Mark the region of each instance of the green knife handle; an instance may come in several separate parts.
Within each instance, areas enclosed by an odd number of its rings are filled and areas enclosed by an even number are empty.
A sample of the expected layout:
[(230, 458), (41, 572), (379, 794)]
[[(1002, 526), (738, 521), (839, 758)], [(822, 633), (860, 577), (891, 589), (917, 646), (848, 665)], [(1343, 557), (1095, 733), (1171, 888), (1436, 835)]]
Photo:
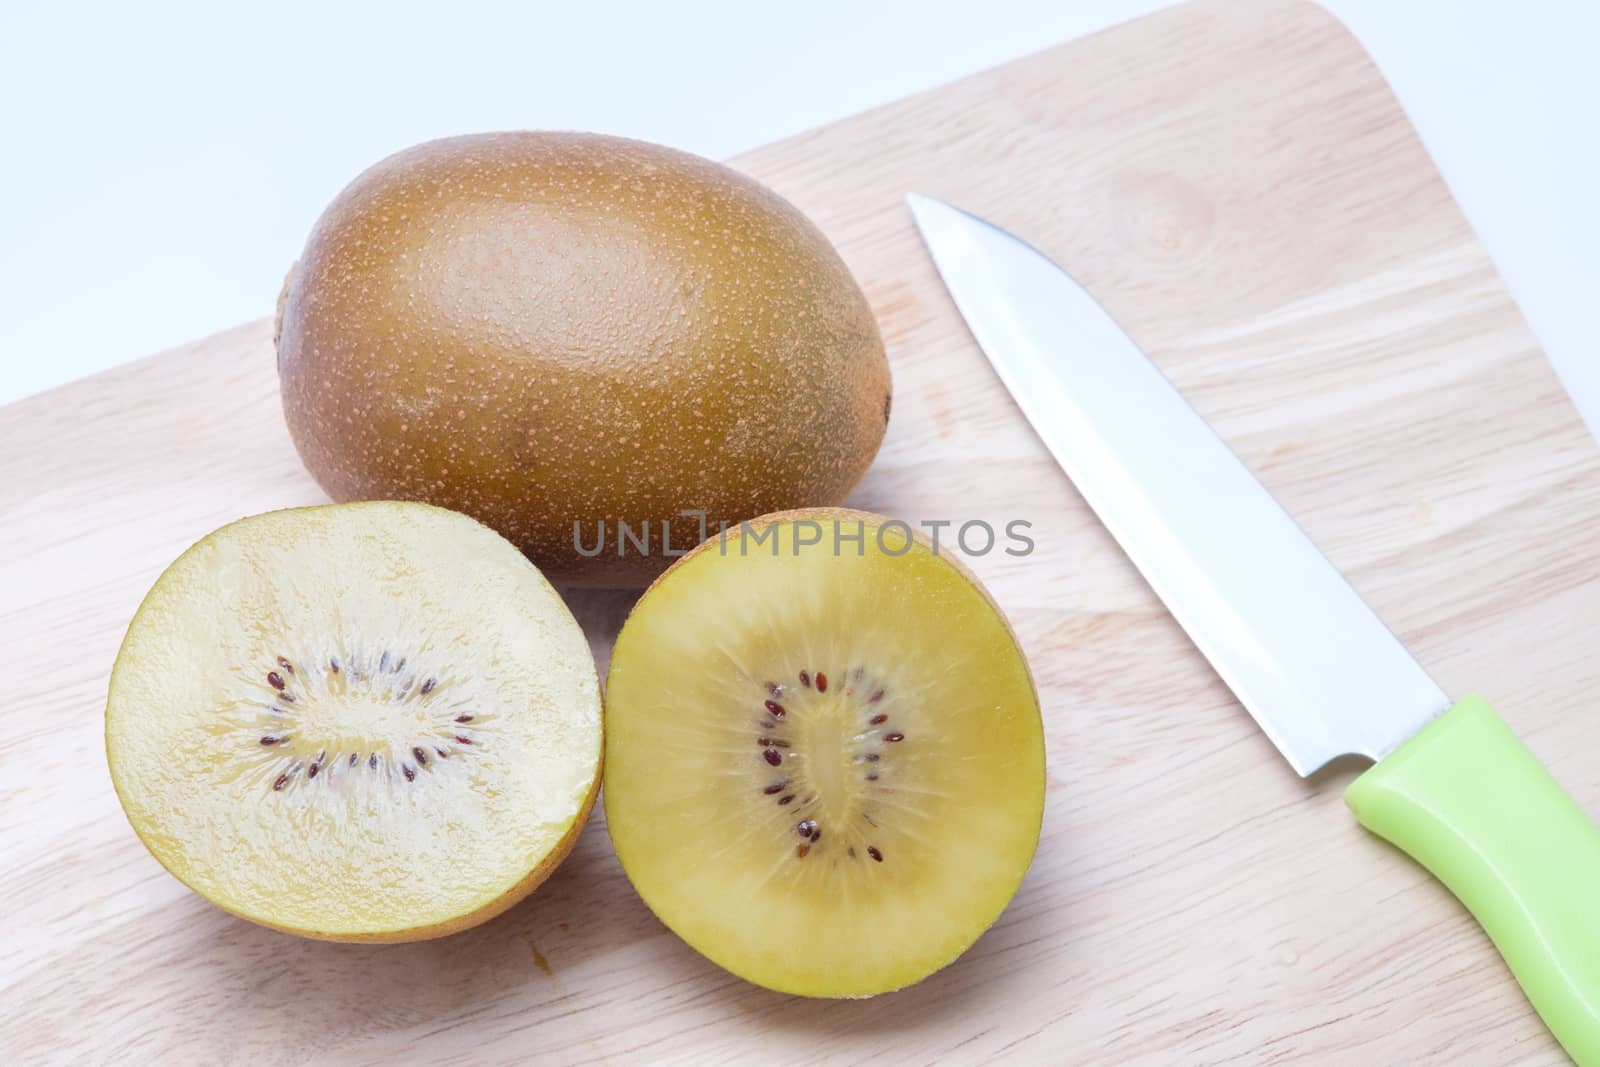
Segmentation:
[(1412, 856), (1455, 894), (1487, 932), (1547, 1026), (1579, 1067), (1600, 1067), (1600, 831), (1480, 696), (1468, 696), (1357, 779), (1346, 792), (1346, 800), (1362, 825)]

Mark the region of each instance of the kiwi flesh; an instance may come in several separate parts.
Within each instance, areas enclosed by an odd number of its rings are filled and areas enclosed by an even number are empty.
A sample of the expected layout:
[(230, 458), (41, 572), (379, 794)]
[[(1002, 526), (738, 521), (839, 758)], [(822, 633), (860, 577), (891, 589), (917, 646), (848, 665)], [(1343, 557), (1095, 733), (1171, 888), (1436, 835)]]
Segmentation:
[[(285, 418), (306, 468), (333, 499), (418, 499), (465, 512), (498, 529), (559, 584), (641, 587), (672, 561), (662, 544), (666, 529), (678, 555), (704, 536), (688, 511), (703, 511), (711, 526), (785, 508), (841, 503), (867, 469), (886, 431), (892, 386), (882, 338), (863, 292), (824, 234), (787, 200), (729, 167), (661, 146), (590, 133), (516, 132), (450, 138), (408, 148), (360, 174), (325, 210), (280, 295), (275, 341)], [(627, 543), (620, 524), (648, 550)]]
[(441, 935), (481, 922), (522, 899), (570, 852), (595, 798), (603, 746), (599, 686), (587, 641), (559, 596), (525, 557), (491, 530), (460, 514), (417, 503), (374, 502), (276, 511), (231, 523), (186, 550), (158, 579), (130, 624), (112, 674), (105, 718), (111, 777), (130, 822), (158, 861), (203, 898), (248, 920), (297, 934), (346, 941), (405, 941)]
[[(663, 574), (634, 607), (615, 644), (606, 688), (606, 805), (608, 830), (627, 875), (654, 914), (698, 951), (744, 979), (782, 992), (821, 997), (868, 997), (915, 983), (957, 958), (996, 920), (1019, 887), (1037, 846), (1044, 800), (1044, 744), (1038, 700), (1024, 656), (997, 607), (970, 573), (920, 540), (911, 540), (879, 516), (833, 508), (775, 514), (707, 542)], [(796, 528), (812, 522), (829, 531), (816, 545)], [(835, 521), (861, 540), (834, 544)]]

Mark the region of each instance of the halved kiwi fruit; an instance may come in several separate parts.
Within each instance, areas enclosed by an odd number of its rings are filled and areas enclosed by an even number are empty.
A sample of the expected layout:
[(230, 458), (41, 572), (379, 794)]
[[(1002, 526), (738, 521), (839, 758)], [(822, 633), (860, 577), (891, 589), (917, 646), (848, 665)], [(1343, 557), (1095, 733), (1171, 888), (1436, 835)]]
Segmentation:
[(587, 641), (559, 596), (518, 550), (489, 529), (460, 514), (421, 504), (375, 502), (277, 511), (227, 525), (190, 548), (161, 575), (132, 620), (112, 673), (106, 717), (108, 758), (116, 791), (133, 826), (158, 861), (208, 901), (252, 921), (302, 935), (348, 941), (401, 941), (440, 935), (484, 921), (523, 898), (570, 852), (596, 795), (602, 746), (599, 686)]
[(616, 641), (607, 687), (606, 807), (608, 827), (622, 865), (647, 905), (694, 948), (737, 975), (782, 992), (825, 997), (868, 996), (913, 984), (954, 960), (996, 920), (1018, 888), (1036, 848), (1044, 800), (1044, 747), (1038, 699), (1025, 660), (1003, 616), (973, 576), (899, 525), (863, 512), (821, 509), (774, 514), (710, 540), (666, 572), (640, 599)]

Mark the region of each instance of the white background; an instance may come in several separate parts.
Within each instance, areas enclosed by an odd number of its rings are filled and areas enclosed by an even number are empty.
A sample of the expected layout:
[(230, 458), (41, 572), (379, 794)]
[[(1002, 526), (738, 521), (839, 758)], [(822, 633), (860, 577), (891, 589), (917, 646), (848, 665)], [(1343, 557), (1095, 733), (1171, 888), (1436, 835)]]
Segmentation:
[[(717, 159), (1164, 6), (1159, 0), (971, 0), (556, 4), (493, 3), (60, 4), (9, 4), (0, 18), (0, 370), (0, 403), (270, 313), (283, 276), (324, 204), (359, 170), (394, 150), (435, 136), (502, 128), (586, 128), (660, 141)], [(1592, 427), (1600, 426), (1600, 127), (1600, 5), (1593, 0), (1327, 0), (1384, 70)]]

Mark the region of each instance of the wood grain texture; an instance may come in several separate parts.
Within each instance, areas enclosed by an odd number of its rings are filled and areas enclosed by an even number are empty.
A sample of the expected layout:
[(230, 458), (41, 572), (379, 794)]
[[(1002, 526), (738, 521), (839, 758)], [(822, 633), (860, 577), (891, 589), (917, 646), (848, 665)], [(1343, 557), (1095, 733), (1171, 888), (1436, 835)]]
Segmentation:
[[(1030, 238), (1085, 280), (1276, 493), (1450, 692), (1484, 691), (1587, 811), (1600, 813), (1600, 727), (1588, 703), (1600, 682), (1600, 551), (1590, 527), (1600, 501), (1598, 453), (1388, 89), (1354, 40), (1315, 7), (1281, 0), (1201, 0), (776, 145), (736, 161), (814, 215), (864, 282), (887, 339), (898, 386), (889, 441), (852, 503), (912, 519), (1031, 519), (1037, 552), (971, 560), (1013, 620), (1041, 683), (1050, 746), (1048, 811), (1038, 859), (1013, 907), (964, 959), (911, 991), (866, 1002), (806, 1002), (750, 987), (699, 958), (651, 918), (620, 873), (601, 825), (533, 898), (486, 926), (436, 943), (370, 948), (298, 941), (230, 918), (188, 893), (144, 852), (115, 805), (101, 747), (105, 678), (128, 617), (161, 568), (202, 533), (243, 514), (321, 499), (293, 453), (279, 412), (268, 324), (256, 323), (0, 410), (0, 781), (6, 935), (0, 939), (0, 1047), (29, 1062), (742, 1062), (1059, 1062), (1134, 1065), (1265, 1063), (1556, 1064), (1564, 1061), (1483, 935), (1452, 897), (1403, 856), (1360, 831), (1339, 799), (1350, 767), (1304, 783), (1293, 775), (1177, 629), (1046, 455), (965, 333), (914, 234), (900, 197), (911, 189), (950, 199)], [(581, 594), (572, 601), (602, 657), (629, 603), (626, 594)]]

